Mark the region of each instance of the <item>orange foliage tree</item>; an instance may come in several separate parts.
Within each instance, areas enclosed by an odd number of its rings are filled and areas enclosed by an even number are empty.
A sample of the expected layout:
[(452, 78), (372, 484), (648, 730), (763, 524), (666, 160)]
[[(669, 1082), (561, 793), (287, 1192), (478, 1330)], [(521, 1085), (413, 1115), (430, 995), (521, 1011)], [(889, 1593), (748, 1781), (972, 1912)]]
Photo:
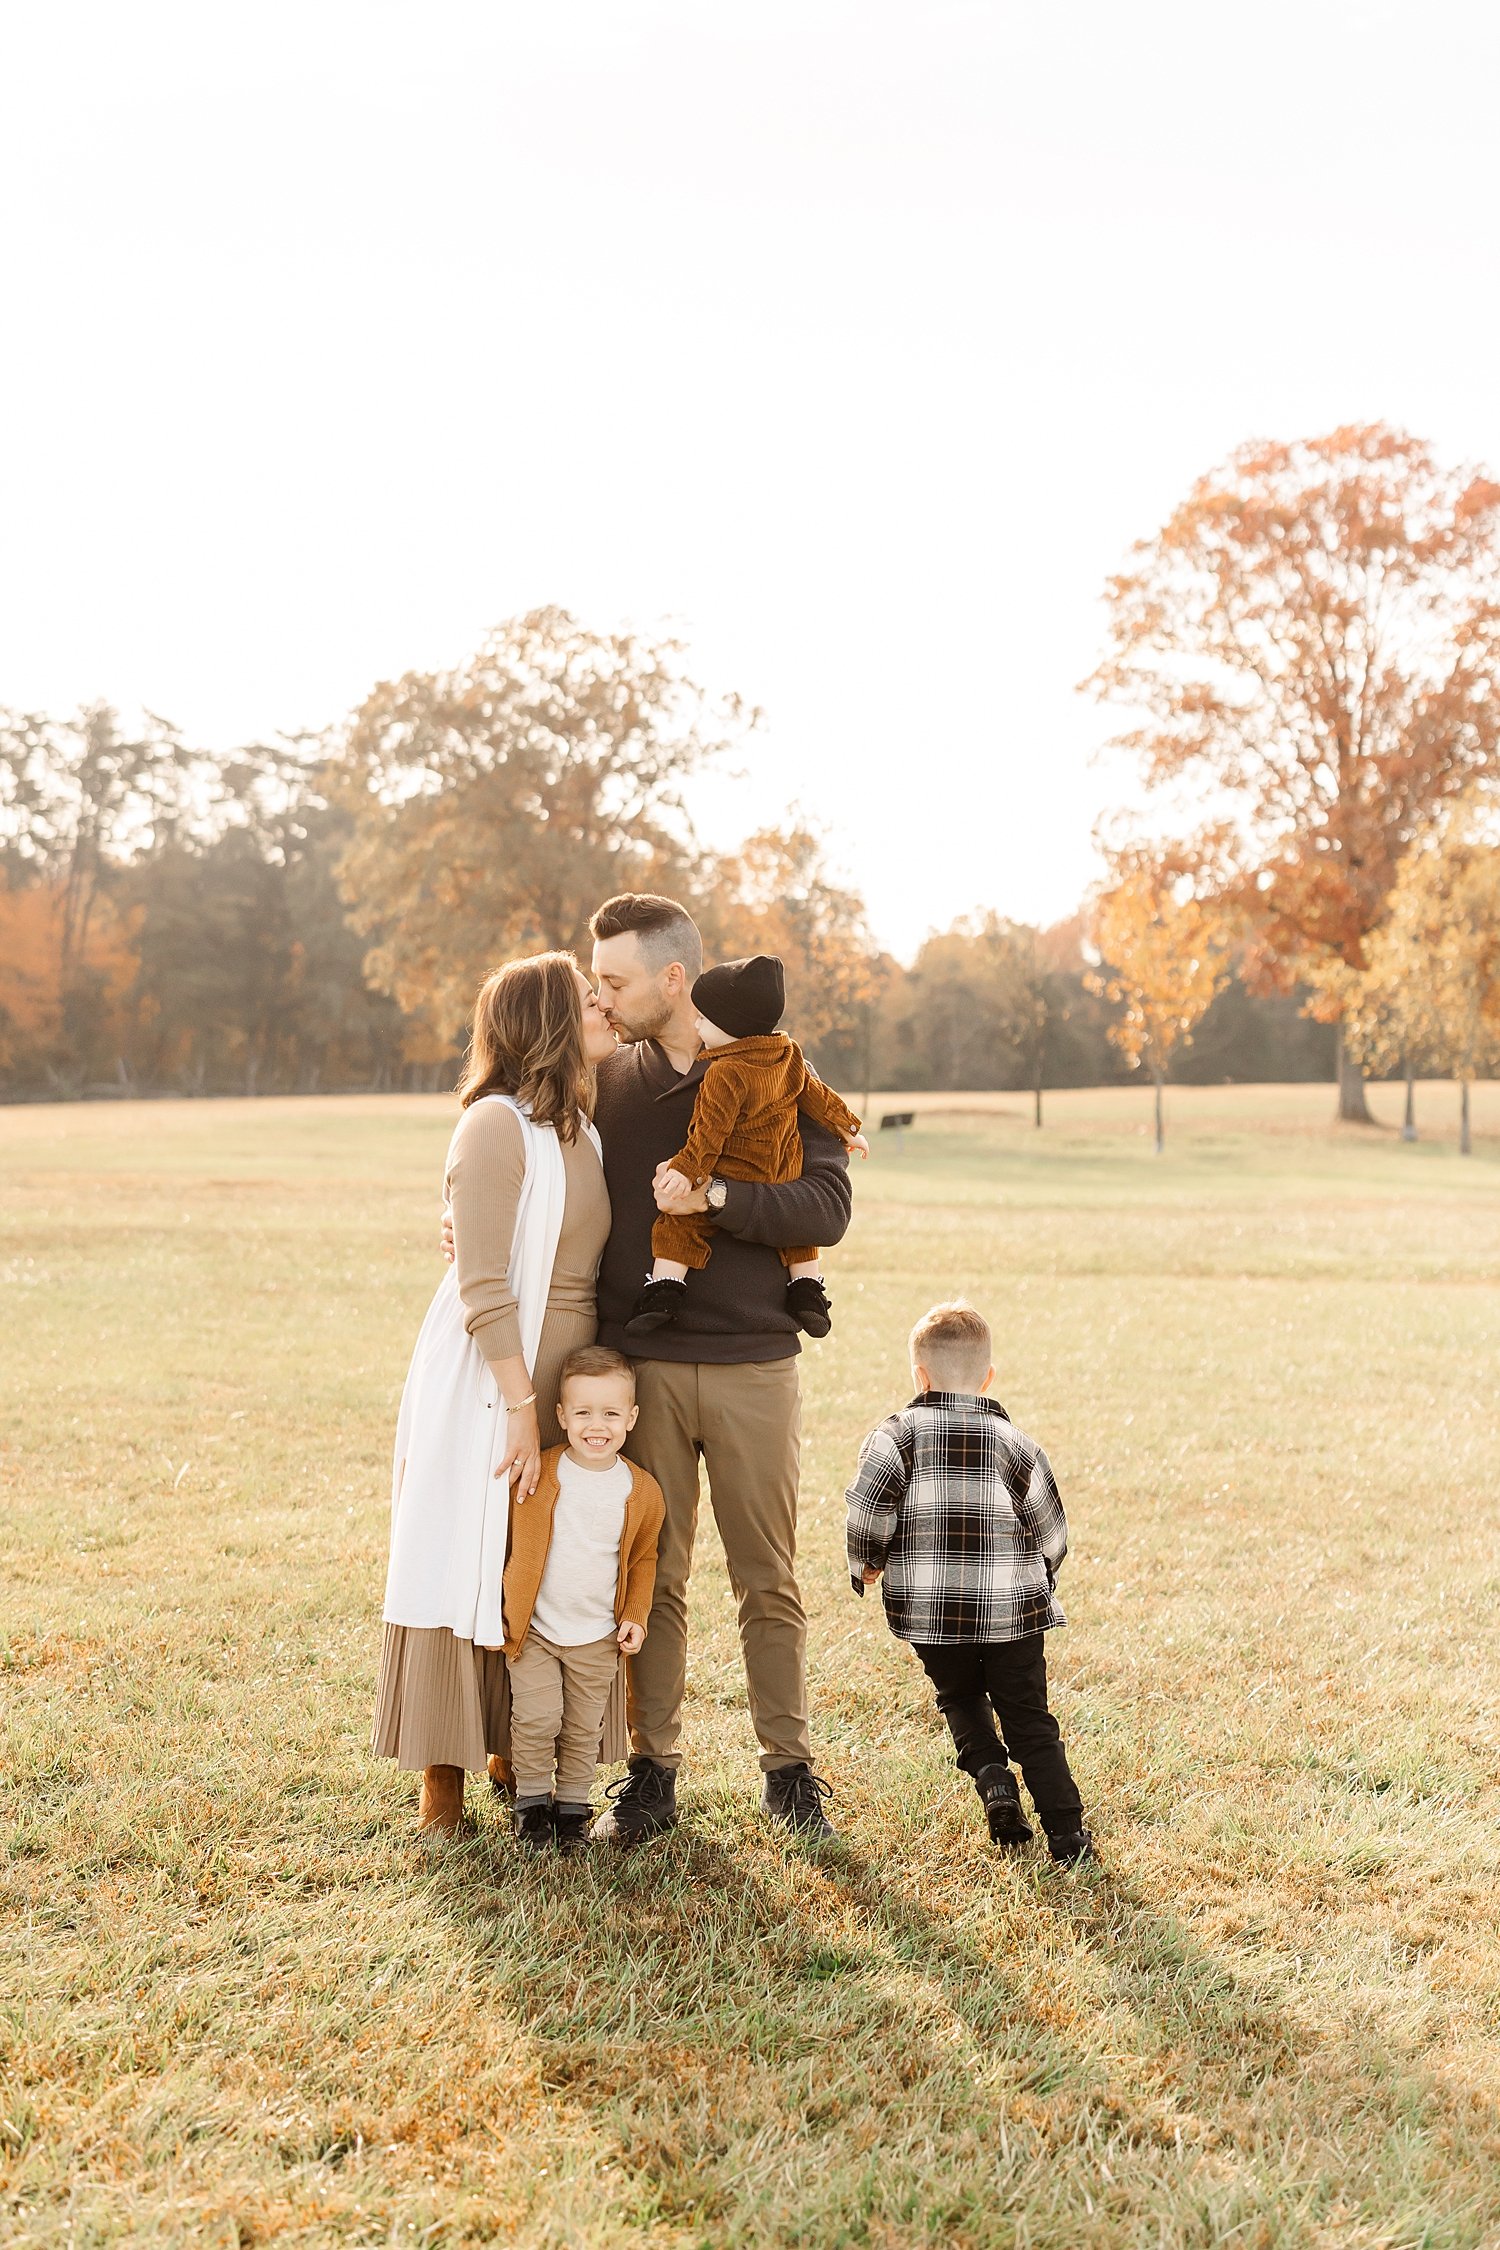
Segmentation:
[[(1160, 532), (1136, 546), (1128, 568), (1108, 583), (1108, 651), (1084, 687), (1141, 712), (1141, 723), (1116, 739), (1139, 759), (1148, 785), (1178, 788), (1204, 853), (1224, 867), (1228, 896), (1252, 921), (1249, 973), (1283, 990), (1332, 959), (1360, 971), (1403, 855), (1437, 809), (1493, 764), (1500, 739), (1500, 485), (1478, 473), (1444, 467), (1421, 440), (1380, 424), (1342, 428), (1319, 440), (1247, 445), (1197, 483)], [(1340, 1115), (1367, 1118), (1362, 1073), (1341, 1053)], [(1311, 1006), (1334, 1008), (1326, 985)]]
[(1094, 900), (1090, 934), (1102, 966), (1087, 979), (1090, 988), (1124, 1011), (1108, 1033), (1133, 1068), (1148, 1067), (1155, 1089), (1155, 1149), (1159, 1155), (1164, 1147), (1163, 1084), (1173, 1050), (1189, 1043), (1198, 1024), (1229, 976), (1230, 933), (1218, 904), (1195, 896), (1171, 866), (1140, 854), (1122, 864), (1117, 880)]
[(827, 868), (822, 840), (811, 826), (795, 815), (788, 829), (766, 828), (749, 837), (737, 852), (715, 861), (698, 910), (709, 955), (776, 954), (786, 963), (787, 1028), (828, 1072), (863, 1075), (867, 1064), (871, 1012), (883, 989), (888, 970), (870, 932), (863, 898), (835, 882)]
[(673, 887), (692, 861), (680, 793), (682, 782), (755, 721), (736, 696), (714, 702), (688, 677), (679, 643), (627, 633), (600, 634), (553, 607), (498, 626), (472, 660), (446, 673), (412, 673), (377, 687), (331, 744), (325, 784), (353, 829), (340, 866), (340, 883), (355, 928), (372, 941), (365, 967), (372, 984), (447, 1033), (457, 1029), (485, 972), (509, 955), (557, 946), (587, 949), (587, 919), (594, 906), (620, 889)]

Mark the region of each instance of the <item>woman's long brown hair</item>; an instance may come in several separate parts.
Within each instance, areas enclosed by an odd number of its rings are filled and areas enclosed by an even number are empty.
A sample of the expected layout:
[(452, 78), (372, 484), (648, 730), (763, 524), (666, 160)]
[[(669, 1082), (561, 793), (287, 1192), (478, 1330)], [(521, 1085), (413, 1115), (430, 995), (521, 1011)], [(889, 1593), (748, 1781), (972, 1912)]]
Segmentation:
[(573, 953), (554, 951), (509, 962), (486, 978), (476, 999), (465, 1066), (457, 1091), (464, 1108), (488, 1093), (505, 1093), (528, 1106), (536, 1124), (552, 1124), (564, 1143), (576, 1139), (579, 1115), (592, 1115), (595, 1082), (584, 1052), (582, 1008)]

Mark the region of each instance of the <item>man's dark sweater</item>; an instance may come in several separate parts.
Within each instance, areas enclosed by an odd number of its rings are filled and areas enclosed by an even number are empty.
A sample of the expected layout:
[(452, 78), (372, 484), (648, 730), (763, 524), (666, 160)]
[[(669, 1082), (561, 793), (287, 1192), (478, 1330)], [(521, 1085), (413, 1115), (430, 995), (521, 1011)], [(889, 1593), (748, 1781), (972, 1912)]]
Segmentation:
[(798, 1119), (804, 1145), (802, 1178), (775, 1185), (729, 1181), (725, 1208), (714, 1216), (714, 1243), (709, 1265), (689, 1278), (686, 1305), (675, 1324), (652, 1335), (646, 1352), (624, 1338), (623, 1329), (652, 1265), (651, 1230), (657, 1214), (652, 1185), (657, 1166), (676, 1154), (686, 1142), (704, 1058), (680, 1077), (655, 1041), (622, 1048), (599, 1067), (595, 1121), (601, 1136), (613, 1221), (598, 1276), (599, 1341), (633, 1356), (689, 1363), (740, 1364), (790, 1357), (801, 1350), (799, 1330), (785, 1308), (787, 1276), (777, 1253), (784, 1246), (837, 1244), (848, 1227), (852, 1203), (846, 1151), (834, 1135), (805, 1118)]

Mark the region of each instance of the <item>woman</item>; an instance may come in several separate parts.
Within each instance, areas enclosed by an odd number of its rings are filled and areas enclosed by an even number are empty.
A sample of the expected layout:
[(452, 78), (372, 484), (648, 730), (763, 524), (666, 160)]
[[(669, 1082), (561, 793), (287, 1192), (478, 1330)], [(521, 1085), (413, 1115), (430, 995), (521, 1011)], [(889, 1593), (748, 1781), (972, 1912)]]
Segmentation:
[(595, 1275), (611, 1221), (592, 1112), (594, 1067), (615, 1049), (615, 1035), (572, 954), (555, 952), (510, 963), (488, 977), (477, 998), (466, 1065), (458, 1090), (464, 1110), (450, 1142), (443, 1189), (454, 1227), (455, 1260), (434, 1296), (416, 1346), (399, 1413), (393, 1480), (393, 1519), (373, 1748), (423, 1775), (418, 1826), (452, 1835), (461, 1822), (465, 1770), (499, 1769), (509, 1732), (501, 1596), (512, 1488), (528, 1496), (536, 1487), (543, 1445), (557, 1443), (557, 1374), (566, 1355), (596, 1334)]

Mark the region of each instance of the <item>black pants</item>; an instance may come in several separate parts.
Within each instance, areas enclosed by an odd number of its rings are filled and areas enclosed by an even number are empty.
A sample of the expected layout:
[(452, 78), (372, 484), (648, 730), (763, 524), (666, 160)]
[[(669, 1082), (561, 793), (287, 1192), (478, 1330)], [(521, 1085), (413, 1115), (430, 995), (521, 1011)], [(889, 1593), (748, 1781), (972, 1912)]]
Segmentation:
[[(952, 1733), (959, 1768), (973, 1776), (987, 1766), (1007, 1763), (1009, 1754), (1016, 1759), (1043, 1826), (1050, 1832), (1075, 1826), (1081, 1814), (1081, 1800), (1069, 1768), (1056, 1720), (1047, 1706), (1045, 1635), (1038, 1632), (1010, 1642), (962, 1645), (916, 1645), (915, 1651), (936, 1689), (937, 1704)], [(1005, 1738), (1002, 1742), (994, 1724), (997, 1716)]]

